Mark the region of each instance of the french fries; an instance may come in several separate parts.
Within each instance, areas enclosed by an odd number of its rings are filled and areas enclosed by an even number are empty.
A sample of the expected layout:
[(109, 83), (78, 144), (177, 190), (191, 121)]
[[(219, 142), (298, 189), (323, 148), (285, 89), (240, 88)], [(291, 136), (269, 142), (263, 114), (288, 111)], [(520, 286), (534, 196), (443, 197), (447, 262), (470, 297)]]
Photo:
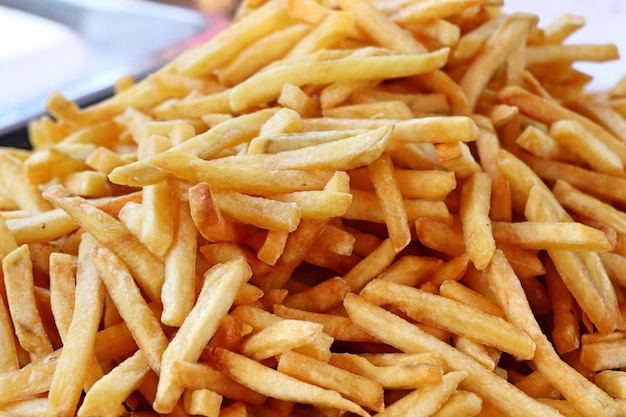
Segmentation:
[(616, 417), (626, 414), (626, 366), (626, 88), (623, 80), (606, 93), (585, 91), (590, 76), (573, 67), (577, 60), (603, 61), (618, 58), (614, 44), (571, 44), (568, 36), (585, 25), (583, 17), (566, 14), (542, 28), (535, 13), (503, 14), (499, 0), (252, 0), (242, 2), (230, 27), (204, 43), (197, 44), (143, 80), (120, 79), (112, 97), (83, 108), (55, 92), (48, 100), (48, 115), (30, 123), (30, 150), (0, 149), (0, 416), (93, 416), (154, 415), (226, 417), (235, 416), (397, 416)]

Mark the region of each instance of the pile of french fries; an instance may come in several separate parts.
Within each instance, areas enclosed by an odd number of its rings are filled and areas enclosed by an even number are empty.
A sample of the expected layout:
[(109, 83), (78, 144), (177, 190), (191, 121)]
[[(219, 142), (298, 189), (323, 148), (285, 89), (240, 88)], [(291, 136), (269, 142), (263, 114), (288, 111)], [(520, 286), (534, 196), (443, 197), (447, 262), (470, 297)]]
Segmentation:
[(498, 0), (247, 0), (239, 7), (232, 25), (210, 41), (193, 47), (143, 80), (120, 79), (113, 97), (84, 108), (55, 93), (48, 100), (49, 114), (29, 124), (32, 149), (0, 149), (0, 416), (124, 416), (297, 417), (374, 416), (563, 416), (609, 417), (626, 415), (626, 77), (607, 92), (586, 91), (591, 76), (574, 68), (577, 61), (604, 61), (619, 58), (614, 44), (568, 44), (569, 35), (585, 26), (583, 17), (566, 14), (541, 28), (535, 13), (504, 14)]

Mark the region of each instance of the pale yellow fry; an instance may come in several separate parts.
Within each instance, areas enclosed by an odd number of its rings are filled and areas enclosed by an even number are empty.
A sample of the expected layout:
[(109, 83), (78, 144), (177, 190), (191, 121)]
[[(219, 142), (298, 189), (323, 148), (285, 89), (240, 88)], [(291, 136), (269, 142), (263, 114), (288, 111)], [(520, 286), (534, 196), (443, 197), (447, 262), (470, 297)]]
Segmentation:
[[(50, 302), (55, 324), (62, 341), (65, 341), (73, 318), (75, 299), (76, 286), (75, 281), (75, 259), (72, 255), (56, 252), (50, 254)], [(92, 386), (95, 381), (102, 377), (103, 372), (94, 353), (91, 353), (85, 366), (86, 370), (84, 384), (84, 389), (87, 390)], [(89, 260), (80, 259), (78, 262), (79, 266), (80, 274), (89, 273), (89, 265), (86, 269), (83, 264), (89, 264)], [(90, 255), (84, 249), (80, 251), (81, 258), (85, 258)]]
[(582, 98), (571, 104), (573, 108), (578, 112), (587, 115), (592, 119), (596, 120), (603, 126), (613, 134), (623, 140), (626, 140), (626, 135), (625, 131), (626, 127), (626, 121), (620, 112), (613, 107), (612, 107), (610, 103), (604, 103), (596, 100)]
[(392, 263), (395, 259), (396, 253), (390, 239), (388, 238), (383, 241), (374, 250), (347, 273), (342, 277), (354, 293), (363, 288), (367, 283), (373, 279)]
[(297, 348), (313, 342), (318, 335), (324, 330), (322, 324), (299, 320), (283, 319), (263, 329), (246, 339), (241, 346), (240, 352), (254, 360), (261, 361), (270, 357), (279, 355), (289, 350)]
[(44, 196), (66, 212), (86, 231), (90, 233), (103, 245), (107, 247), (118, 256), (125, 264), (143, 289), (153, 301), (159, 300), (164, 273), (163, 262), (144, 245), (140, 242), (117, 220), (78, 196), (67, 194), (61, 185), (48, 187), (44, 192)]
[(509, 320), (521, 328), (532, 338), (536, 345), (536, 352), (533, 362), (542, 373), (577, 410), (586, 415), (605, 416), (615, 415), (617, 407), (615, 401), (599, 388), (560, 358), (538, 324), (530, 307), (525, 293), (517, 277), (502, 252), (497, 251), (485, 274), (488, 284)]
[(402, 309), (411, 317), (417, 321), (443, 328), (455, 334), (467, 337), (484, 344), (496, 347), (519, 358), (529, 359), (533, 358), (535, 347), (533, 341), (517, 327), (497, 316), (492, 316), (465, 304), (411, 287), (397, 284), (382, 280), (373, 280), (364, 287), (360, 294), (365, 298), (378, 305), (393, 305)]
[(222, 212), (234, 220), (246, 224), (250, 224), (265, 229), (289, 232), (293, 232), (298, 226), (302, 218), (302, 214), (297, 204), (293, 202), (286, 202), (229, 191), (217, 191), (213, 195), (216, 204)]
[(329, 363), (377, 382), (384, 388), (390, 390), (396, 389), (405, 390), (422, 388), (426, 386), (433, 386), (441, 383), (443, 374), (443, 363), (439, 360), (440, 363), (433, 363), (430, 359), (422, 358), (420, 354), (408, 355), (406, 356), (413, 356), (393, 364), (385, 363), (376, 364), (367, 357), (349, 353), (332, 353)]
[[(187, 153), (201, 158), (210, 159), (224, 150), (248, 141), (258, 134), (262, 125), (278, 110), (274, 108), (269, 108), (225, 120), (205, 132), (169, 149), (162, 154), (166, 155), (170, 152), (177, 153)], [(153, 166), (150, 157), (114, 169), (109, 175), (109, 179), (115, 184), (137, 186), (142, 186), (157, 183), (167, 178), (167, 174), (160, 169)]]
[(338, 392), (326, 389), (304, 382), (275, 370), (242, 355), (217, 347), (210, 348), (212, 365), (243, 385), (266, 396), (285, 401), (289, 401), (348, 411), (355, 413), (363, 417), (370, 417), (368, 413), (355, 403), (342, 397)]
[[(561, 276), (572, 294), (593, 323), (605, 332), (610, 332), (615, 329), (617, 314), (616, 306), (610, 304), (606, 297), (613, 298), (613, 295), (602, 294), (578, 254), (570, 251), (558, 250), (550, 250), (549, 254)], [(532, 169), (518, 158), (506, 151), (500, 150), (498, 157), (498, 165), (507, 178), (513, 190), (521, 195), (526, 200), (525, 215), (531, 221), (571, 221), (571, 217), (559, 203), (544, 183)], [(597, 302), (603, 300), (602, 304)]]
[(360, 0), (339, 0), (337, 3), (341, 9), (350, 11), (354, 14), (357, 27), (362, 30), (378, 44), (391, 50), (400, 53), (423, 53), (427, 49), (421, 44), (408, 32), (393, 22), (381, 11), (376, 8), (374, 4), (368, 1)]
[(267, 154), (245, 155), (226, 157), (215, 161), (218, 163), (241, 163), (268, 169), (313, 169), (346, 170), (366, 165), (376, 159), (386, 150), (389, 145), (393, 128), (389, 127), (382, 127), (344, 139), (290, 151), (286, 151), (276, 154)]
[(52, 379), (60, 352), (61, 351), (57, 350), (50, 354), (46, 355), (39, 359), (33, 361), (18, 369), (0, 374), (0, 404), (5, 404), (24, 399), (44, 393), (49, 390)]
[(401, 25), (405, 25), (414, 23), (446, 18), (459, 13), (471, 7), (479, 5), (485, 2), (485, 0), (427, 0), (419, 2), (412, 3), (401, 9), (390, 17), (392, 20)]
[(222, 318), (229, 310), (241, 285), (251, 277), (251, 270), (244, 257), (237, 257), (230, 261), (216, 265), (206, 272), (202, 289), (195, 305), (163, 353), (161, 365), (161, 372), (153, 407), (158, 412), (170, 412), (174, 407), (183, 391), (183, 386), (178, 383), (174, 376), (173, 364), (177, 361), (196, 361), (216, 330)]
[(576, 15), (569, 13), (564, 13), (548, 24), (544, 29), (544, 41), (547, 43), (552, 43), (557, 44), (563, 41), (574, 32), (584, 26), (586, 22), (583, 16)]
[(34, 397), (26, 399), (15, 401), (5, 405), (0, 406), (0, 413), (12, 416), (21, 416), (25, 417), (30, 416), (40, 416), (45, 415), (48, 405), (48, 399), (43, 397), (42, 398)]
[(230, 25), (228, 29), (223, 31), (216, 36), (213, 41), (202, 44), (185, 52), (167, 66), (175, 68), (181, 73), (192, 76), (201, 76), (209, 73), (229, 60), (244, 48), (258, 39), (292, 22), (288, 15), (284, 2), (278, 1), (269, 1), (254, 13), (249, 14)]
[(33, 273), (33, 265), (31, 259), (31, 253), (27, 245), (22, 245), (6, 255), (2, 260), (2, 267), (7, 297), (7, 302), (13, 322), (15, 333), (20, 344), (30, 354), (33, 359), (40, 358), (53, 352), (53, 347), (49, 337), (45, 330), (43, 322), (38, 310), (35, 297), (35, 289)]
[(422, 388), (411, 392), (391, 405), (385, 408), (385, 410), (378, 414), (381, 417), (399, 417), (408, 415), (409, 413), (417, 417), (426, 417), (432, 415), (446, 402), (462, 380), (466, 377), (467, 372), (461, 371), (453, 371), (444, 375), (441, 384)]
[(183, 402), (185, 411), (192, 415), (217, 416), (220, 414), (223, 397), (220, 395), (208, 389), (197, 389), (195, 390), (185, 390), (183, 394)]
[(265, 66), (285, 56), (310, 30), (310, 26), (303, 24), (295, 24), (269, 34), (249, 46), (218, 71), (218, 79), (224, 84), (228, 86), (232, 86), (241, 82)]
[(50, 209), (50, 204), (41, 197), (41, 193), (38, 186), (28, 182), (24, 172), (23, 162), (16, 156), (6, 151), (0, 153), (0, 182), (21, 209), (36, 212), (44, 212)]
[(380, 157), (368, 165), (368, 169), (379, 203), (387, 228), (390, 240), (395, 251), (399, 252), (407, 246), (411, 240), (411, 235), (408, 218), (404, 205), (400, 189), (395, 178), (393, 161), (388, 153), (383, 153)]
[(320, 219), (334, 217), (340, 217), (344, 215), (348, 209), (352, 201), (352, 197), (351, 193), (323, 190), (318, 191), (297, 191), (292, 193), (273, 196), (271, 199), (286, 202), (291, 202), (296, 204), (300, 211), (301, 218), (306, 219)]
[(274, 307), (274, 314), (287, 319), (305, 320), (311, 322), (319, 323), (323, 325), (324, 333), (330, 336), (337, 341), (366, 342), (376, 342), (376, 340), (356, 326), (347, 317), (325, 313), (317, 313), (303, 310), (296, 308), (290, 308), (277, 303)]
[(362, 406), (379, 412), (384, 409), (383, 389), (380, 384), (364, 377), (345, 370), (328, 363), (317, 360), (296, 352), (289, 351), (282, 354), (279, 359), (277, 370), (300, 380), (328, 389), (338, 392), (346, 398)]
[[(16, 342), (13, 324), (10, 317), (8, 307), (4, 297), (0, 297), (0, 370), (5, 371), (10, 371), (19, 368), (19, 361), (15, 342)], [(5, 221), (0, 217), (0, 259), (2, 259), (8, 254), (15, 250), (18, 246)], [(0, 289), (3, 293), (5, 289), (4, 277), (0, 281)]]
[(19, 360), (15, 343), (14, 329), (11, 320), (7, 306), (5, 303), (4, 298), (0, 297), (0, 372), (4, 373), (14, 370), (19, 369)]
[(148, 305), (135, 281), (120, 259), (108, 248), (96, 243), (91, 250), (91, 256), (102, 281), (106, 286), (110, 296), (113, 300), (118, 311), (131, 332), (134, 340), (144, 353), (151, 367), (158, 373), (161, 366), (161, 358), (168, 342), (158, 319)]
[(334, 11), (329, 13), (305, 36), (286, 54), (285, 58), (292, 58), (305, 55), (312, 52), (322, 49), (330, 49), (354, 32), (355, 24), (353, 14), (343, 11)]
[(498, 97), (501, 102), (518, 107), (520, 112), (548, 125), (560, 120), (575, 120), (596, 137), (606, 146), (614, 152), (619, 155), (622, 164), (626, 164), (626, 144), (620, 140), (610, 132), (586, 116), (564, 107), (554, 101), (534, 94), (524, 89), (514, 86), (509, 86), (502, 89), (498, 92)]
[(414, 117), (413, 111), (408, 104), (400, 100), (381, 100), (377, 101), (366, 101), (362, 103), (346, 104), (330, 108), (324, 108), (322, 113), (324, 117), (356, 119), (362, 118), (367, 119), (378, 117), (383, 118), (396, 118), (400, 120), (407, 120)]
[(604, 370), (593, 376), (594, 383), (599, 386), (613, 397), (622, 398), (626, 398), (626, 386), (624, 385), (626, 374), (624, 371), (616, 370)]
[(258, 136), (251, 141), (248, 147), (248, 153), (268, 153), (272, 154), (287, 151), (299, 149), (348, 138), (356, 135), (365, 133), (367, 129), (346, 129), (344, 130), (335, 130), (313, 131), (285, 133), (282, 132)]
[(482, 398), (472, 392), (460, 390), (453, 391), (447, 401), (443, 404), (439, 410), (433, 414), (433, 417), (472, 417), (477, 415), (481, 412), (483, 404)]
[(195, 363), (179, 361), (174, 363), (174, 373), (177, 380), (184, 386), (191, 389), (209, 389), (227, 398), (248, 403), (257, 405), (262, 404), (268, 399), (265, 396), (249, 389), (229, 378), (223, 373), (215, 369), (204, 363)]
[(551, 416), (556, 417), (561, 415), (554, 410), (529, 397), (493, 372), (486, 369), (479, 363), (458, 351), (447, 343), (440, 340), (411, 323), (381, 308), (354, 294), (347, 294), (344, 304), (351, 319), (358, 325), (378, 339), (407, 353), (418, 353), (434, 351), (440, 354), (448, 369), (458, 371), (468, 372), (461, 387), (466, 385), (473, 391), (491, 402), (507, 415), (513, 417), (526, 417), (530, 415), (546, 417)]
[(510, 18), (505, 21), (496, 32), (487, 41), (483, 49), (478, 55), (470, 64), (468, 69), (461, 80), (460, 85), (467, 96), (468, 104), (468, 110), (473, 109), (477, 102), (481, 93), (493, 74), (497, 69), (506, 59), (511, 54), (524, 45), (531, 28), (530, 22), (524, 19), (518, 19)]
[(105, 292), (105, 288), (100, 280), (95, 266), (89, 257), (94, 241), (90, 239), (83, 239), (79, 251), (79, 262), (77, 268), (75, 298), (75, 304), (71, 322), (64, 340), (63, 349), (59, 357), (48, 395), (49, 401), (48, 415), (74, 415), (90, 368), (90, 360), (93, 354), (93, 347), (103, 311)]
[(618, 233), (626, 235), (626, 214), (608, 203), (603, 201), (598, 198), (577, 189), (565, 181), (561, 180), (557, 180), (553, 187), (552, 192), (560, 203), (567, 209), (573, 212), (606, 224), (615, 229)]
[(148, 186), (142, 188), (142, 207), (143, 213), (142, 217), (141, 240), (150, 250), (159, 256), (163, 256), (174, 238), (173, 215), (170, 203), (173, 197), (168, 181), (163, 182)]
[(18, 244), (30, 243), (45, 242), (64, 236), (74, 231), (79, 227), (66, 212), (61, 209), (54, 209), (47, 211), (33, 214), (25, 217), (6, 220), (7, 226)]
[(298, 86), (310, 84), (326, 84), (332, 82), (377, 79), (399, 78), (433, 71), (443, 66), (450, 49), (443, 48), (435, 52), (410, 55), (396, 55), (347, 58), (328, 61), (299, 63), (276, 67), (256, 74), (233, 88), (230, 97), (230, 103), (233, 110), (237, 112), (278, 98), (285, 82)]
[[(385, 223), (385, 219), (377, 197), (376, 193), (354, 189), (352, 191), (352, 202), (347, 211), (343, 216), (345, 219), (364, 220), (376, 223)], [(427, 218), (438, 221), (447, 222), (451, 219), (451, 215), (445, 202), (419, 199), (407, 198), (403, 200), (403, 206), (407, 216), (408, 221), (413, 222), (421, 218)]]
[[(193, 173), (198, 182), (208, 182), (213, 189), (217, 190), (228, 184), (229, 190), (258, 195), (268, 195), (298, 191), (315, 190), (322, 189), (333, 175), (333, 171), (324, 169), (320, 170), (278, 169), (274, 168), (232, 164), (223, 164), (216, 161), (206, 161), (194, 158), (182, 167)], [(156, 165), (161, 165), (160, 159)], [(174, 159), (179, 156), (171, 155)]]
[(491, 191), (492, 181), (489, 175), (481, 172), (473, 174), (463, 186), (462, 191), (460, 213), (464, 242), (471, 260), (475, 267), (479, 270), (485, 269), (496, 249), (496, 244), (492, 232), (492, 224), (489, 216), (491, 205)]
[(555, 139), (558, 143), (575, 154), (590, 165), (592, 169), (598, 172), (612, 175), (621, 176), (626, 175), (624, 171), (624, 166), (619, 156), (609, 148), (599, 139), (586, 129), (578, 122), (574, 120), (561, 120), (551, 124), (549, 133), (551, 137)]
[(547, 44), (539, 46), (529, 46), (525, 48), (525, 57), (526, 65), (530, 66), (538, 64), (566, 62), (581, 61), (592, 61), (599, 62), (618, 59), (619, 55), (617, 48), (615, 44), (571, 44), (567, 45), (551, 44)]
[(480, 132), (479, 128), (471, 118), (464, 116), (427, 116), (407, 120), (395, 119), (391, 120), (383, 119), (354, 119), (318, 118), (304, 119), (304, 131), (314, 131), (358, 129), (374, 129), (386, 126), (393, 126), (391, 137), (394, 144), (406, 142), (411, 143), (423, 143), (468, 142), (476, 140)]
[(137, 350), (132, 356), (124, 360), (93, 385), (86, 394), (78, 411), (77, 416), (92, 416), (99, 415), (103, 416), (114, 415), (119, 412), (119, 408), (131, 393), (139, 388), (144, 378), (150, 370), (150, 366), (147, 359), (143, 354), (142, 350)]
[(164, 282), (161, 291), (161, 300), (163, 307), (161, 318), (162, 323), (175, 327), (179, 327), (192, 308), (195, 300), (196, 276), (197, 230), (193, 221), (188, 203), (177, 198), (173, 205), (175, 209), (174, 220), (174, 234), (172, 243), (164, 256), (165, 272)]
[(506, 242), (522, 248), (533, 249), (548, 249), (583, 250), (603, 252), (611, 249), (611, 245), (606, 236), (602, 231), (581, 223), (573, 222), (516, 222), (512, 223), (502, 222), (493, 222), (493, 236), (499, 242)]
[[(615, 291), (605, 270), (598, 258), (596, 253), (582, 251), (578, 252), (556, 249), (549, 249), (548, 253), (562, 278), (570, 291), (589, 318), (602, 332), (609, 333), (617, 327), (619, 314)], [(548, 189), (537, 185), (531, 189), (527, 202), (525, 212), (526, 217), (532, 221), (549, 221), (555, 219), (559, 215), (554, 213), (563, 209)]]

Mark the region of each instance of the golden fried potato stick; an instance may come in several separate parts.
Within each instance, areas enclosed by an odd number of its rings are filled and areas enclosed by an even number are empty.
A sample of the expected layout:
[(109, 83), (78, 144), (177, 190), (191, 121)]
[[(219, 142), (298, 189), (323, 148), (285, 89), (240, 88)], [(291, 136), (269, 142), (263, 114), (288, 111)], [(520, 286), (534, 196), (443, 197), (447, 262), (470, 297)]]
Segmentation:
[(193, 76), (201, 76), (207, 74), (227, 62), (244, 48), (263, 36), (293, 23), (294, 22), (287, 13), (287, 9), (284, 3), (280, 1), (270, 0), (254, 12), (239, 19), (231, 25), (230, 29), (217, 35), (213, 41), (202, 44), (185, 52), (166, 67), (174, 69), (183, 74)]
[(232, 305), (238, 290), (244, 282), (248, 281), (252, 273), (249, 266), (243, 257), (238, 257), (224, 263), (215, 265), (205, 273), (202, 289), (193, 308), (173, 338), (166, 347), (162, 357), (159, 382), (153, 407), (161, 412), (171, 412), (183, 391), (183, 387), (174, 377), (173, 364), (177, 361), (194, 361), (198, 359), (202, 351), (216, 330), (222, 317), (226, 314)]
[(223, 373), (213, 368), (206, 364), (179, 361), (174, 363), (173, 369), (176, 378), (184, 387), (192, 389), (209, 389), (227, 398), (238, 401), (244, 401), (248, 403), (257, 405), (262, 404), (267, 400), (267, 397), (249, 389), (229, 378)]
[(408, 354), (406, 359), (395, 357), (390, 361), (383, 361), (377, 364), (377, 358), (370, 356), (347, 353), (332, 353), (329, 363), (351, 372), (368, 378), (379, 383), (384, 389), (416, 389), (440, 384), (444, 373), (442, 361), (438, 358), (433, 359), (431, 354)]
[[(208, 159), (231, 147), (247, 142), (258, 134), (262, 125), (278, 110), (272, 107), (229, 119), (194, 137), (165, 151), (164, 155), (170, 152), (182, 152)], [(109, 180), (115, 184), (137, 186), (153, 184), (165, 179), (168, 175), (152, 165), (150, 157), (114, 169), (109, 175)]]
[(210, 361), (215, 368), (223, 372), (239, 383), (265, 395), (285, 401), (291, 401), (353, 412), (363, 417), (371, 415), (355, 403), (342, 397), (338, 392), (322, 388), (299, 380), (263, 365), (242, 355), (219, 347), (210, 348), (211, 356)]
[(536, 95), (519, 87), (512, 86), (501, 89), (498, 93), (498, 98), (501, 102), (518, 107), (521, 112), (535, 119), (544, 123), (550, 124), (560, 120), (572, 120), (576, 121), (603, 143), (607, 147), (618, 155), (623, 164), (626, 162), (626, 145), (611, 133), (592, 120), (572, 110), (566, 108), (551, 100)]
[(77, 416), (112, 415), (119, 413), (119, 409), (130, 394), (135, 390), (139, 388), (144, 378), (150, 370), (150, 366), (146, 358), (143, 354), (142, 350), (137, 350), (132, 356), (126, 359), (103, 377), (96, 382), (86, 394), (84, 399), (77, 412)]
[(441, 385), (429, 386), (415, 390), (403, 397), (384, 409), (379, 415), (382, 417), (396, 417), (405, 416), (413, 410), (419, 409), (424, 415), (433, 414), (448, 400), (459, 384), (465, 377), (467, 373), (462, 371), (454, 371), (446, 373), (443, 377)]
[(241, 344), (240, 351), (244, 355), (260, 362), (261, 361), (273, 356), (278, 356), (289, 350), (298, 348), (313, 342), (319, 336), (323, 330), (323, 325), (312, 322), (299, 320), (283, 319), (251, 335)]
[(54, 350), (49, 337), (45, 330), (41, 315), (38, 310), (35, 295), (35, 288), (32, 263), (29, 245), (23, 244), (4, 256), (2, 260), (2, 267), (8, 307), (10, 312), (14, 327), (15, 333), (20, 344), (30, 354), (32, 359), (41, 358), (54, 352)]
[[(571, 293), (594, 324), (604, 332), (610, 332), (616, 328), (618, 315), (617, 306), (614, 302), (614, 290), (607, 284), (603, 283), (604, 278), (596, 283), (581, 258), (583, 252), (577, 253), (564, 250), (550, 250), (549, 254), (556, 267)], [(501, 150), (498, 159), (498, 166), (502, 168), (512, 187), (527, 199), (525, 213), (526, 217), (532, 221), (571, 221), (571, 217), (559, 203), (547, 187), (533, 170), (519, 159), (507, 151)], [(597, 300), (603, 301), (599, 306)]]
[(380, 157), (368, 165), (368, 170), (384, 219), (388, 229), (388, 233), (393, 247), (396, 252), (399, 252), (407, 246), (411, 240), (411, 232), (409, 226), (409, 222), (400, 190), (395, 178), (393, 162), (389, 153), (383, 153)]
[(372, 303), (379, 305), (388, 305), (401, 309), (410, 317), (420, 322), (441, 327), (455, 334), (467, 337), (484, 344), (496, 347), (519, 358), (532, 359), (535, 349), (533, 341), (523, 332), (515, 326), (496, 316), (490, 316), (464, 304), (411, 287), (405, 286), (382, 280), (372, 280), (361, 290), (360, 295)]
[(509, 56), (524, 45), (529, 34), (532, 28), (532, 22), (525, 18), (508, 17), (502, 24), (494, 35), (487, 40), (484, 47), (478, 55), (470, 64), (459, 84), (463, 89), (467, 97), (468, 103), (467, 107), (463, 113), (470, 113), (475, 107), (481, 93), (491, 77), (493, 73), (506, 59)]
[(218, 70), (218, 78), (221, 83), (227, 86), (233, 86), (241, 82), (266, 66), (277, 60), (282, 58), (304, 37), (310, 32), (311, 28), (305, 24), (294, 24), (269, 34), (255, 42), (242, 51), (231, 61), (223, 67)]
[(163, 285), (161, 289), (161, 301), (163, 308), (161, 315), (161, 322), (172, 327), (179, 327), (194, 306), (196, 291), (196, 260), (198, 236), (198, 232), (195, 226), (188, 203), (176, 197), (173, 206), (175, 211), (173, 224), (174, 230), (173, 240), (164, 255), (165, 272)]
[(230, 95), (230, 104), (233, 111), (239, 112), (251, 107), (276, 99), (280, 95), (282, 84), (286, 82), (298, 86), (309, 84), (324, 84), (328, 82), (407, 77), (413, 75), (428, 72), (441, 67), (445, 62), (449, 49), (443, 48), (438, 51), (424, 54), (351, 57), (340, 59), (289, 64), (281, 66), (277, 66), (254, 75), (233, 88)]
[(49, 390), (60, 352), (58, 349), (52, 353), (35, 360), (20, 368), (0, 374), (0, 404), (8, 404), (47, 392)]
[(159, 321), (143, 296), (128, 270), (117, 256), (108, 248), (99, 244), (95, 243), (91, 249), (90, 253), (101, 280), (105, 285), (109, 294), (113, 300), (118, 311), (131, 332), (137, 345), (143, 352), (150, 365), (155, 372), (160, 372), (161, 358), (168, 343), (167, 339)]
[(63, 342), (63, 349), (58, 359), (48, 395), (49, 400), (48, 415), (73, 415), (76, 411), (82, 391), (88, 380), (103, 376), (93, 353), (93, 347), (104, 307), (105, 288), (100, 279), (93, 260), (90, 256), (94, 241), (84, 234), (79, 251), (79, 257), (76, 275), (75, 303), (70, 324)]
[(366, 408), (379, 412), (385, 409), (383, 387), (376, 382), (328, 363), (314, 359), (302, 354), (292, 351), (288, 351), (280, 355), (278, 362), (277, 370), (298, 379), (327, 389), (331, 389), (339, 393), (346, 398)]
[(336, 341), (360, 342), (375, 343), (378, 341), (354, 325), (348, 318), (344, 316), (325, 313), (318, 313), (300, 310), (301, 309), (287, 307), (281, 304), (275, 304), (273, 311), (276, 315), (286, 319), (290, 319), (303, 320), (322, 324), (324, 332), (332, 337)]
[(483, 270), (488, 264), (496, 249), (496, 242), (492, 230), (492, 223), (489, 216), (491, 205), (491, 188), (492, 184), (491, 177), (486, 173), (474, 173), (462, 187), (460, 207), (460, 217), (462, 225), (464, 243), (471, 260), (476, 269)]
[(461, 370), (468, 373), (460, 387), (475, 392), (492, 403), (500, 410), (510, 416), (519, 417), (531, 415), (540, 416), (560, 416), (555, 410), (529, 397), (509, 383), (448, 344), (427, 333), (414, 325), (394, 314), (376, 306), (363, 298), (355, 294), (349, 294), (345, 299), (344, 304), (350, 317), (355, 323), (366, 331), (382, 341), (407, 353), (418, 353), (432, 351), (439, 352), (448, 370)]
[(532, 249), (551, 249), (582, 250), (598, 252), (611, 251), (611, 244), (603, 231), (581, 223), (573, 222), (546, 222), (534, 221), (532, 222), (516, 222), (512, 223), (502, 222), (494, 222), (492, 230), (495, 241), (509, 243), (521, 248)]
[(162, 261), (132, 235), (118, 220), (107, 214), (80, 197), (66, 193), (61, 185), (48, 187), (43, 195), (57, 206), (67, 212), (74, 220), (95, 237), (98, 242), (111, 250), (122, 259), (142, 288), (147, 293), (151, 300), (156, 301), (160, 300), (160, 294), (164, 273), (164, 266)]
[(491, 289), (509, 320), (523, 330), (532, 338), (536, 345), (535, 355), (532, 361), (542, 373), (577, 410), (583, 414), (603, 416), (610, 416), (615, 415), (617, 408), (617, 403), (603, 391), (560, 358), (539, 326), (529, 305), (525, 294), (516, 276), (502, 252), (497, 251), (485, 275)]

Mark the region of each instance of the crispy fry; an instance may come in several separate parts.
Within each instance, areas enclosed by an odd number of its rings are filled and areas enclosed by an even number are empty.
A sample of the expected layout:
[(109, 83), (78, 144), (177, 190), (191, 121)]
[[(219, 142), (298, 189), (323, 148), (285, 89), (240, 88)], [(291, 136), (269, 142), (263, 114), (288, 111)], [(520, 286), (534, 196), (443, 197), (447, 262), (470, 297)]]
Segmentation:
[(105, 293), (105, 289), (98, 275), (94, 261), (90, 257), (91, 249), (94, 244), (93, 239), (85, 238), (81, 244), (76, 276), (76, 301), (70, 324), (63, 342), (63, 349), (57, 363), (54, 375), (52, 379), (48, 397), (49, 398), (48, 415), (60, 415), (75, 414), (78, 402), (88, 375), (96, 364), (91, 362), (94, 342), (103, 311)]
[(251, 270), (244, 258), (239, 257), (223, 264), (216, 265), (205, 274), (202, 290), (194, 307), (185, 320), (177, 333), (164, 350), (161, 362), (161, 373), (153, 406), (157, 410), (164, 410), (171, 411), (183, 391), (183, 387), (175, 380), (172, 367), (175, 361), (184, 360), (197, 360), (202, 350), (217, 328), (220, 320), (230, 307), (240, 286), (250, 278)]
[[(211, 360), (215, 366), (240, 383), (268, 396), (287, 401), (294, 401), (335, 408), (352, 412), (364, 417), (370, 416), (367, 412), (351, 401), (345, 399), (335, 391), (327, 390), (296, 379), (292, 377), (274, 370), (244, 356), (221, 348), (212, 348), (212, 356)], [(293, 388), (287, 392), (275, 388), (287, 383)]]

